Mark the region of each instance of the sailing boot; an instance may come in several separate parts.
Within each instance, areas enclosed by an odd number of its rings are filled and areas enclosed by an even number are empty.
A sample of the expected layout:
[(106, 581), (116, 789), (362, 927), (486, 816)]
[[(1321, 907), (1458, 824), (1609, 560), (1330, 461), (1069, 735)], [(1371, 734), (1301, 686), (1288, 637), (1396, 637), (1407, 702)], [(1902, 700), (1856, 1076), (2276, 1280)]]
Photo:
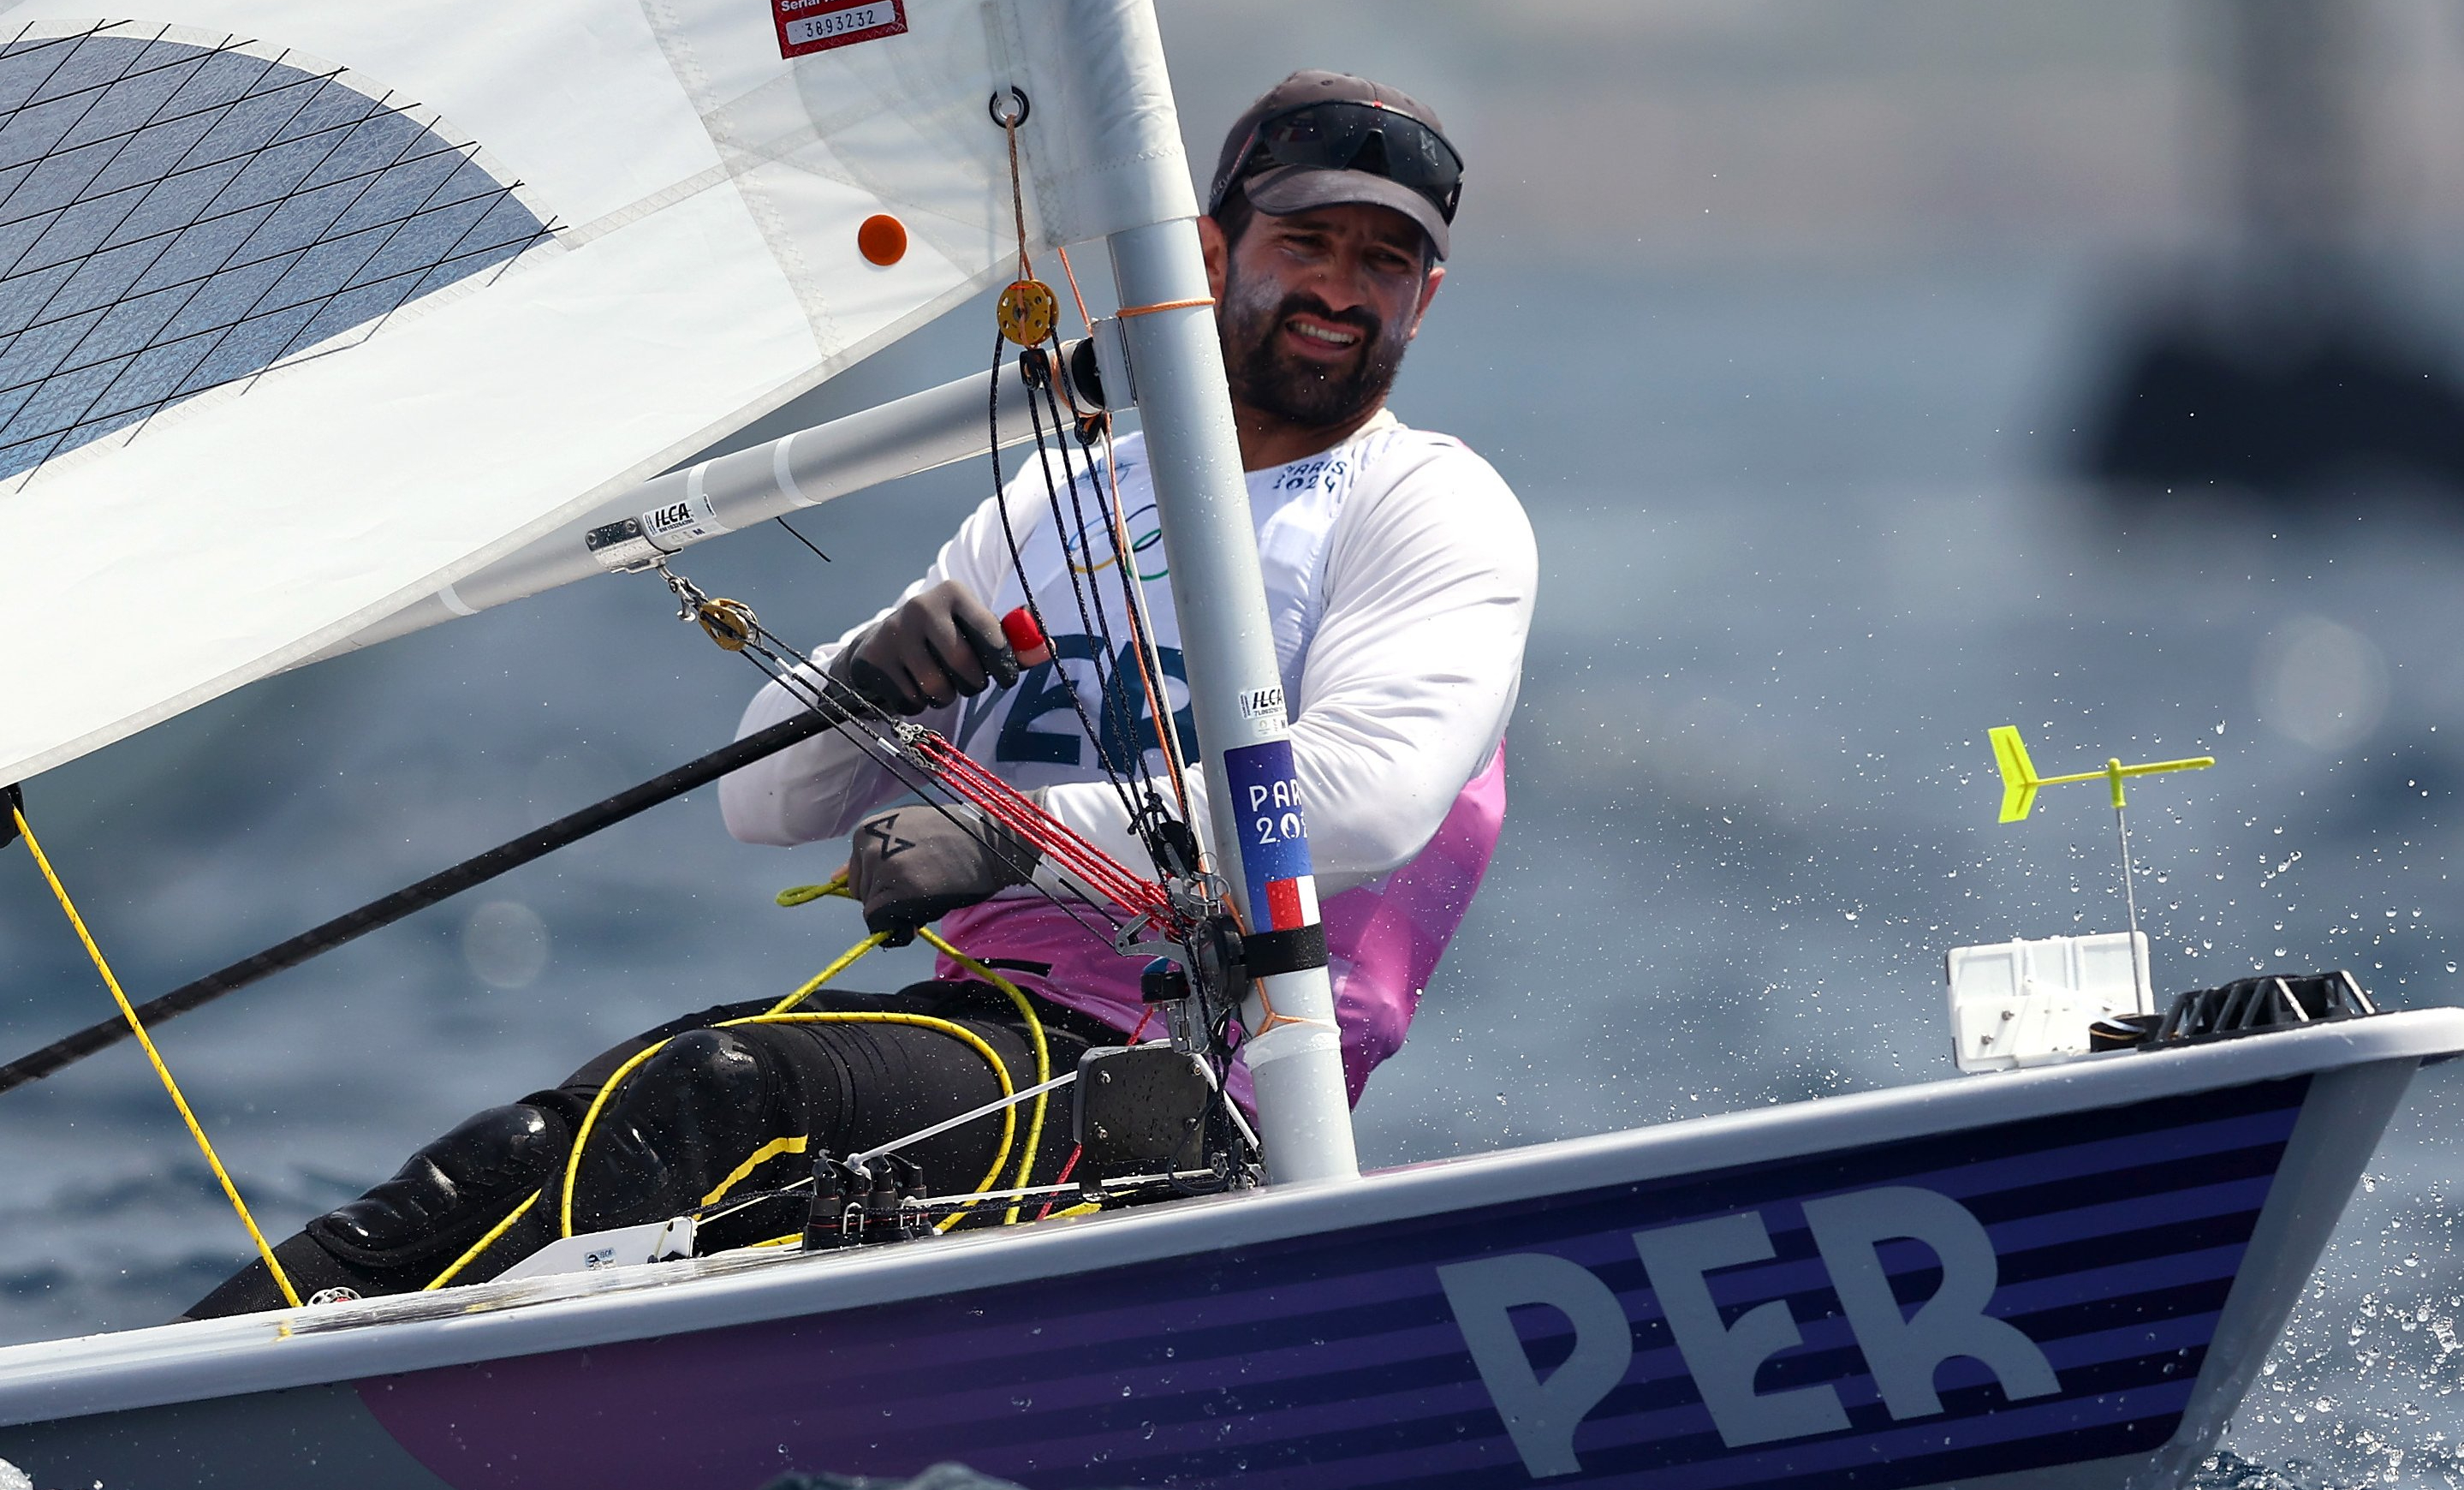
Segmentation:
[(738, 1031), (700, 1029), (677, 1036), (626, 1079), (575, 1157), (573, 1226), (580, 1233), (690, 1212), (740, 1163), (774, 1135), (781, 1123), (772, 1112), (780, 1086), (771, 1054)]
[[(314, 1303), (411, 1291), (427, 1279), (401, 1270), (387, 1276), (346, 1264), (306, 1234), (300, 1232), (275, 1244), (273, 1251), (303, 1302)], [(179, 1317), (189, 1320), (204, 1320), (285, 1308), (289, 1302), (263, 1260), (254, 1258)]]
[(500, 1215), (505, 1206), (539, 1187), (561, 1165), (568, 1145), (569, 1127), (561, 1116), (526, 1101), (486, 1109), (415, 1152), (395, 1175), (353, 1201), (307, 1223), (307, 1234), (347, 1261), (368, 1267), (392, 1267), (456, 1245), (465, 1247)]
[[(540, 1094), (527, 1101), (482, 1111), (416, 1152), (394, 1176), (347, 1205), (316, 1219), (274, 1248), (285, 1273), (304, 1301), (380, 1296), (422, 1288), (452, 1256), (467, 1248), (514, 1203), (545, 1181), (561, 1165), (571, 1129), (570, 1117), (556, 1110), (562, 1094)], [(252, 1261), (183, 1315), (189, 1319), (207, 1319), (284, 1307), (287, 1301), (262, 1259)]]

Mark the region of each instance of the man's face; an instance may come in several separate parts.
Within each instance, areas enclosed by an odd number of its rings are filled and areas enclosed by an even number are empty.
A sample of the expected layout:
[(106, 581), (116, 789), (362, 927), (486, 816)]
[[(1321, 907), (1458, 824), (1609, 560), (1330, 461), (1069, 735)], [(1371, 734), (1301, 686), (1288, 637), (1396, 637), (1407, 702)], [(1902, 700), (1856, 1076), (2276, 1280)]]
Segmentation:
[(1309, 429), (1340, 425), (1382, 402), (1444, 270), (1422, 270), (1422, 231), (1402, 213), (1373, 205), (1340, 205), (1282, 216), (1254, 213), (1238, 242), (1225, 244), (1210, 221), (1203, 230), (1227, 371), (1235, 400), (1270, 415)]

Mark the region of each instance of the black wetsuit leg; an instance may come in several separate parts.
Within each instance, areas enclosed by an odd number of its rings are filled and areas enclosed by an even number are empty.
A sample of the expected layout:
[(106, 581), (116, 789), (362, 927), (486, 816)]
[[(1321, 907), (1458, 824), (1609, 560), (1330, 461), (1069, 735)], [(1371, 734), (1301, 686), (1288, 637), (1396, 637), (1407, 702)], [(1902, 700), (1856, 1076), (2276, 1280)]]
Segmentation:
[[(1037, 1066), (1027, 1024), (1006, 995), (983, 983), (932, 981), (885, 995), (828, 993), (795, 1012), (844, 1017), (734, 1024), (768, 1010), (771, 1000), (715, 1007), (670, 1022), (604, 1052), (558, 1085), (478, 1116), (418, 1152), (395, 1178), (278, 1244), (275, 1254), (303, 1296), (338, 1285), (366, 1296), (421, 1289), (536, 1191), (540, 1198), (455, 1275), (455, 1282), (483, 1281), (564, 1232), (563, 1179), (573, 1170), (572, 1230), (587, 1232), (652, 1220), (779, 1188), (810, 1172), (811, 1151), (858, 1152), (995, 1100), (1002, 1088), (984, 1049), (1001, 1063), (1015, 1091), (1034, 1083)], [(1032, 1105), (1019, 1106), (998, 1177), (991, 1173), (1004, 1127), (998, 1115), (910, 1147), (935, 1194), (1016, 1184), (1026, 1150)], [(790, 1197), (747, 1207), (706, 1226), (703, 1251), (744, 1245), (797, 1230), (803, 1202)], [(1123, 1038), (1092, 1019), (1037, 1001), (1051, 1074), (1072, 1070), (1088, 1046)], [(199, 1319), (282, 1306), (282, 1300), (262, 1261), (254, 1261), (187, 1312)], [(1050, 1182), (1068, 1154), (1067, 1095), (1055, 1094), (1028, 1182)], [(655, 1045), (664, 1047), (627, 1075), (592, 1122), (577, 1159), (570, 1145), (604, 1088), (627, 1062)], [(518, 1152), (487, 1153), (473, 1133), (514, 1133)], [(554, 1144), (541, 1179), (539, 1146)], [(937, 1026), (957, 1026), (985, 1049)]]

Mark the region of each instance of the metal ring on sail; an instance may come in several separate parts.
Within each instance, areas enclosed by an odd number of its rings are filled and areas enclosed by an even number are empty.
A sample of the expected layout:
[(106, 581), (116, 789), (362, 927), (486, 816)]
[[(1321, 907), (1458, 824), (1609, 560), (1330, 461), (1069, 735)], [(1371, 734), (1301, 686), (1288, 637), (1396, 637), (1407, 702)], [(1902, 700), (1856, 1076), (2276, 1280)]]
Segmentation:
[(280, 361), (365, 335), (407, 302), (502, 263), (545, 239), (551, 229), (434, 112), (352, 72), (239, 37), (123, 21), (23, 31), (0, 47), (0, 478), (13, 477), (209, 390), (250, 380)]

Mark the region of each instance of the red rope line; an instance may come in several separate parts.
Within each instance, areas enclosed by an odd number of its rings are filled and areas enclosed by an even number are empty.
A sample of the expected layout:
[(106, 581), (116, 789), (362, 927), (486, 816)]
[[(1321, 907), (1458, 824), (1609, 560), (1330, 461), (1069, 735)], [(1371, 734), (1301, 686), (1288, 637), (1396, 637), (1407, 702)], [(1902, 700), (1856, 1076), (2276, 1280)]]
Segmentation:
[(1084, 327), (1091, 333), (1091, 321), (1089, 315), (1087, 304), (1076, 281), (1065, 245), (1056, 249)]
[(927, 734), (913, 743), (917, 754), (952, 789), (999, 824), (1124, 910), (1160, 923), (1170, 921), (1171, 904), (1162, 887), (1133, 872), (1049, 814), (941, 736)]
[[(1055, 1180), (1054, 1184), (1067, 1184), (1083, 1154), (1083, 1145), (1075, 1146)], [(1061, 1197), (1056, 1195), (1046, 1201), (1033, 1219), (1039, 1222), (1048, 1216)]]
[(1120, 308), (1115, 313), (1118, 318), (1127, 319), (1166, 311), (1214, 306), (1217, 302), (1214, 297), (1206, 296)]

